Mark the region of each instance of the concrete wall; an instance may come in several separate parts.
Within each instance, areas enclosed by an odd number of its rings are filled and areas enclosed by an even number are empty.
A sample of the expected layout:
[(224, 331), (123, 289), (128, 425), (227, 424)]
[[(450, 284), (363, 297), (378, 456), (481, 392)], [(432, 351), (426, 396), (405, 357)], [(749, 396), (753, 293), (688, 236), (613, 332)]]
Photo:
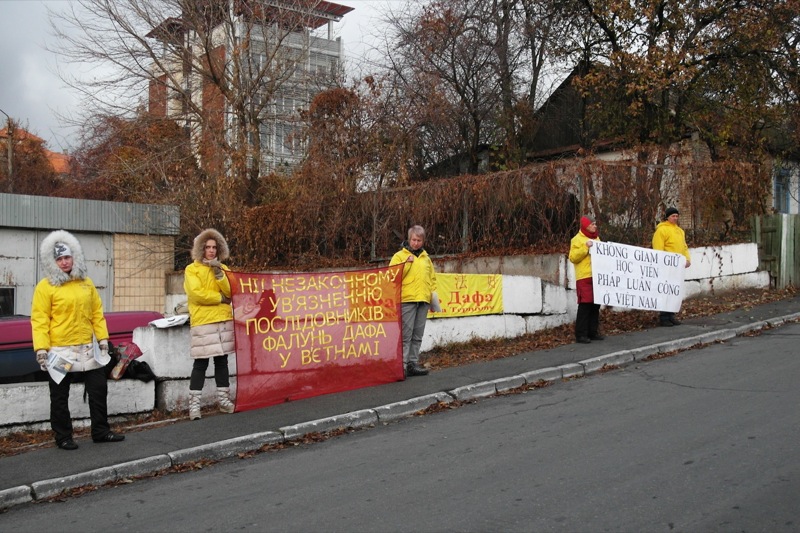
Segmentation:
[[(165, 277), (173, 271), (174, 237), (170, 236), (72, 232), (81, 243), (87, 263), (88, 274), (98, 289), (106, 311), (149, 311), (164, 312), (165, 302)], [(39, 251), (40, 242), (51, 232), (16, 228), (0, 228), (0, 249), (8, 251), (0, 255), (0, 288), (10, 288), (14, 290), (14, 314), (29, 315), (35, 286), (44, 275), (40, 272)]]
[[(480, 258), (473, 261), (446, 262), (436, 265), (442, 272), (501, 273), (503, 277), (504, 314), (428, 320), (422, 351), (453, 342), (465, 342), (476, 339), (510, 338), (573, 322), (576, 310), (574, 269), (563, 255), (550, 255), (533, 258)], [(149, 327), (135, 329), (133, 340), (144, 351), (141, 359), (149, 363), (158, 378), (157, 383), (146, 384), (130, 380), (110, 382), (109, 403), (111, 414), (136, 413), (158, 408), (165, 410), (186, 410), (188, 394), (188, 381), (192, 366), (189, 354), (189, 325), (163, 329)], [(769, 273), (757, 271), (758, 257), (756, 244), (749, 243), (720, 247), (695, 248), (691, 250), (692, 264), (686, 271), (685, 285), (687, 298), (718, 291), (736, 289), (769, 287)], [(46, 383), (0, 385), (0, 399), (6, 407), (0, 415), (0, 430), (47, 421), (49, 405)], [(73, 386), (73, 417), (81, 418), (89, 415), (82, 401), (82, 386)], [(213, 363), (209, 365), (203, 400), (207, 405), (214, 402)], [(236, 358), (230, 358), (231, 388), (235, 395)], [(183, 288), (175, 275), (170, 286)], [(174, 294), (175, 302), (180, 300), (180, 294)]]

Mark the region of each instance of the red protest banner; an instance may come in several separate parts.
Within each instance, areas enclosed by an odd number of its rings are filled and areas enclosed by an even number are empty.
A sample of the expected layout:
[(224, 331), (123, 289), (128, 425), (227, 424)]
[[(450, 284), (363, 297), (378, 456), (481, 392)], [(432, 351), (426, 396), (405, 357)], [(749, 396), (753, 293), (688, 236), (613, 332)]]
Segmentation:
[(236, 411), (243, 411), (303, 398), (397, 381), (404, 379), (402, 361), (401, 302), (402, 265), (393, 267), (355, 271), (316, 273), (270, 274), (227, 272), (231, 285), (235, 327), (237, 382)]

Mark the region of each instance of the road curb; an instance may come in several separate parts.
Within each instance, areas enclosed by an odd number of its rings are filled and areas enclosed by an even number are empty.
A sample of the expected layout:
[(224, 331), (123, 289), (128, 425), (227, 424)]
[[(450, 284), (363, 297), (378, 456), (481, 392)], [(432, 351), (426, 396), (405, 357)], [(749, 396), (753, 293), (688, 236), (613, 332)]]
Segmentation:
[(90, 485), (97, 486), (127, 478), (152, 474), (179, 464), (202, 459), (217, 460), (260, 449), (263, 445), (276, 444), (317, 432), (322, 433), (339, 429), (373, 426), (379, 422), (386, 423), (411, 416), (418, 412), (437, 404), (483, 398), (524, 386), (593, 374), (608, 366), (623, 366), (642, 361), (653, 355), (688, 349), (698, 345), (723, 341), (768, 327), (775, 327), (800, 319), (800, 312), (735, 327), (592, 357), (578, 362), (534, 370), (503, 378), (466, 385), (444, 392), (439, 392), (389, 404), (282, 427), (274, 431), (264, 431), (96, 469), (68, 476), (38, 481), (31, 484), (0, 490), (0, 509), (4, 510), (13, 506), (53, 497), (70, 490)]

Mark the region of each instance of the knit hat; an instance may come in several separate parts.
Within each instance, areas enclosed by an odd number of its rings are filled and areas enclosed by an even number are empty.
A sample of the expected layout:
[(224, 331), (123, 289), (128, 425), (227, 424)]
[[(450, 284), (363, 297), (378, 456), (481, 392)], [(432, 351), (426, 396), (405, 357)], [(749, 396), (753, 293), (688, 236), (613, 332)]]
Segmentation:
[(62, 257), (69, 256), (73, 256), (72, 252), (70, 248), (67, 244), (61, 242), (57, 242), (54, 247), (54, 259), (58, 259)]
[(588, 227), (594, 223), (590, 217), (582, 216), (580, 222), (580, 233), (591, 239), (595, 239), (598, 237), (598, 233), (596, 227), (594, 231), (589, 231)]
[(669, 218), (670, 216), (675, 214), (679, 214), (679, 211), (674, 207), (670, 207), (666, 210), (664, 218), (665, 220)]

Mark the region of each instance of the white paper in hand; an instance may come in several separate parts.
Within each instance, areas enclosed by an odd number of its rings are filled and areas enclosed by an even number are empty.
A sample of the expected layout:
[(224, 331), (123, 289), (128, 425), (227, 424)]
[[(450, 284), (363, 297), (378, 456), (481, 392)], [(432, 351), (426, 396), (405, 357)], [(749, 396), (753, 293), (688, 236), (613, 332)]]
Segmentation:
[(442, 311), (439, 299), (437, 292), (433, 291), (431, 299), (430, 310), (437, 313)]
[(73, 361), (58, 354), (53, 352), (49, 352), (46, 367), (50, 376), (56, 384), (60, 384), (64, 377), (70, 370), (73, 364)]

